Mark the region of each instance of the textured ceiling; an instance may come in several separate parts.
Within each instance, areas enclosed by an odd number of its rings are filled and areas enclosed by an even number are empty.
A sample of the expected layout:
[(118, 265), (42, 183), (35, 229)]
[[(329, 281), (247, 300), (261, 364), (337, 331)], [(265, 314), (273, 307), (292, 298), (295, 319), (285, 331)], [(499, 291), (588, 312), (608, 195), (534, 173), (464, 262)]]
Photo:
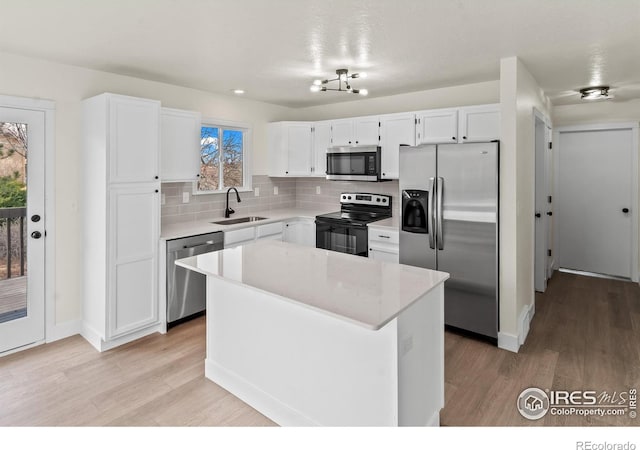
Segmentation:
[(299, 108), (360, 98), (355, 95), (339, 93), (311, 93), (308, 88), (314, 78), (330, 78), (338, 68), (368, 72), (368, 79), (354, 81), (353, 88), (368, 88), (371, 97), (498, 79), (500, 57), (519, 56), (555, 104), (579, 103), (578, 87), (610, 83), (617, 102), (640, 97), (640, 0), (342, 0), (216, 0), (19, 0), (0, 4), (0, 50), (70, 64), (231, 95), (231, 89), (244, 88), (247, 98)]

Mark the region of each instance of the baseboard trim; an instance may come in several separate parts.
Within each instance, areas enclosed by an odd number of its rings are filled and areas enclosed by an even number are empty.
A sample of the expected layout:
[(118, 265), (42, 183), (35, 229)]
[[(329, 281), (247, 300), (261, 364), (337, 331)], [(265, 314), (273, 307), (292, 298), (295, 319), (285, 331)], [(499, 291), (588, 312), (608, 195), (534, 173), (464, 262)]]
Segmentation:
[(82, 333), (82, 320), (74, 320), (58, 324), (54, 324), (51, 328), (47, 330), (46, 342), (49, 343)]
[(85, 324), (83, 324), (81, 335), (97, 350), (100, 352), (106, 351), (133, 341), (153, 333), (161, 331), (161, 324), (155, 324), (146, 328), (105, 342), (101, 335), (93, 329)]
[(502, 349), (517, 353), (519, 349), (519, 336), (504, 332), (498, 332), (498, 347)]
[(205, 377), (211, 380), (237, 397), (281, 426), (317, 426), (322, 425), (315, 422), (301, 413), (273, 397), (255, 386), (236, 374), (224, 368), (215, 362), (209, 359), (205, 359)]

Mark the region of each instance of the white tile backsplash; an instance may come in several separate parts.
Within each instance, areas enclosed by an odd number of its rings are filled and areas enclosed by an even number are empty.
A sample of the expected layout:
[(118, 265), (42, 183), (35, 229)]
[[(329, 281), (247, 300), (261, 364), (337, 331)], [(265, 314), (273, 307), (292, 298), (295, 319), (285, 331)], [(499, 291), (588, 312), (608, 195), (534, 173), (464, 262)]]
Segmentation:
[[(322, 178), (274, 178), (263, 175), (255, 175), (252, 180), (254, 192), (240, 192), (242, 203), (237, 203), (234, 195), (230, 195), (230, 205), (236, 212), (235, 216), (238, 217), (266, 210), (297, 207), (302, 208), (315, 208), (339, 211), (339, 195), (343, 192), (361, 192), (392, 195), (393, 215), (400, 213), (398, 180), (377, 183), (369, 182), (330, 181)], [(224, 215), (226, 193), (197, 195), (191, 195), (193, 191), (193, 183), (162, 183), (162, 192), (165, 197), (165, 204), (161, 206), (162, 225), (181, 222), (198, 221), (219, 218)], [(186, 191), (189, 195), (189, 203), (183, 203), (183, 196)], [(255, 196), (256, 187), (259, 191), (260, 196)]]

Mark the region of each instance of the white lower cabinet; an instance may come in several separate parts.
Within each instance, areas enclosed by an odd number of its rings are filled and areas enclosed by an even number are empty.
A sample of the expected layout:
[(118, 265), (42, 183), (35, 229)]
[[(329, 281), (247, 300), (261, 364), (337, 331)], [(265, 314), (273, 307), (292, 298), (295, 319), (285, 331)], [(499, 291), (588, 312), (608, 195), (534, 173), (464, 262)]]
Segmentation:
[(311, 247), (316, 247), (315, 226), (315, 220), (308, 218), (300, 218), (284, 222), (283, 241)]
[(224, 248), (229, 248), (248, 243), (255, 241), (255, 226), (250, 226), (250, 227), (227, 231), (224, 231)]
[(368, 242), (369, 248), (368, 257), (372, 259), (395, 263), (399, 263), (399, 232), (396, 230), (390, 230), (387, 228), (376, 228), (372, 226), (369, 226), (368, 235)]
[(261, 240), (265, 239), (278, 240), (283, 241), (283, 222), (277, 222), (263, 225), (256, 226), (256, 240)]
[(158, 192), (155, 183), (143, 186), (111, 188), (109, 193), (110, 201), (110, 241), (108, 297), (108, 316), (106, 332), (107, 339), (115, 338), (158, 322), (158, 298), (157, 294), (158, 254), (157, 248), (159, 235), (158, 222), (159, 211)]

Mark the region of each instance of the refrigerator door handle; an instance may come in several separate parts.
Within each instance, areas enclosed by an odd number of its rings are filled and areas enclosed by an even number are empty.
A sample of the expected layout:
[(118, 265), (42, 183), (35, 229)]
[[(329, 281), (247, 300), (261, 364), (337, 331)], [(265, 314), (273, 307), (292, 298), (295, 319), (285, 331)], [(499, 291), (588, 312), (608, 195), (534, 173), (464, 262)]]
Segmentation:
[(428, 233), (429, 239), (429, 245), (431, 249), (435, 249), (435, 243), (436, 225), (434, 213), (435, 189), (435, 178), (430, 176), (428, 183), (428, 187), (429, 197), (427, 200), (428, 205), (427, 206), (428, 211), (427, 214), (427, 221), (429, 229)]
[(437, 180), (436, 190), (437, 200), (436, 208), (437, 232), (436, 238), (437, 242), (438, 250), (443, 250), (444, 243), (443, 240), (443, 200), (444, 180), (442, 177), (438, 177)]

